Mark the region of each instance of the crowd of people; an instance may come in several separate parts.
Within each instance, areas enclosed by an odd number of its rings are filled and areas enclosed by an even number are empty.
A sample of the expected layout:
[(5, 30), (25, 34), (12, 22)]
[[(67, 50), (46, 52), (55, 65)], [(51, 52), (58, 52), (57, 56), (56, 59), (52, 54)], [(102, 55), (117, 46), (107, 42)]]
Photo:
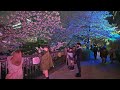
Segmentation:
[(75, 76), (77, 77), (81, 77), (81, 67), (80, 62), (82, 59), (82, 50), (81, 43), (77, 43), (75, 46), (67, 48), (66, 57), (66, 62), (68, 66), (69, 71), (70, 70), (74, 70), (74, 65), (77, 64), (77, 69), (78, 71)]
[[(23, 79), (23, 68), (22, 70), (23, 60), (25, 59), (23, 59), (21, 50), (17, 50), (13, 52), (12, 55), (7, 58), (8, 66), (8, 74), (6, 75), (6, 79)], [(55, 67), (54, 66), (51, 55), (50, 56), (49, 48), (46, 46), (43, 47), (41, 52), (38, 51), (38, 56), (40, 60), (41, 58), (40, 63), (40, 69), (43, 73), (46, 79), (49, 79), (49, 72), (48, 72), (51, 67)]]
[[(21, 50), (17, 50), (11, 53), (13, 54), (7, 58), (8, 66), (8, 74), (6, 75), (6, 79), (23, 79), (23, 69), (22, 71), (23, 60), (24, 60), (22, 56), (22, 52)], [(81, 43), (77, 43), (75, 46), (63, 49), (65, 50), (66, 62), (67, 65), (69, 70), (73, 71), (75, 69), (75, 65), (76, 63), (77, 67), (78, 72), (76, 72), (75, 77), (81, 77), (81, 66), (82, 54), (82, 50)], [(37, 54), (40, 60), (40, 69), (43, 73), (46, 79), (49, 79), (49, 69), (52, 67), (54, 67), (54, 63), (52, 59), (52, 57), (50, 53), (50, 50), (48, 46), (44, 46), (42, 49), (41, 46), (38, 50)], [(100, 52), (100, 56), (102, 61), (102, 63), (106, 63), (107, 56), (109, 55), (111, 62), (112, 64), (118, 55), (119, 59), (118, 57), (119, 61), (120, 59), (119, 55), (120, 57), (119, 51), (118, 51), (113, 48), (112, 48), (108, 51), (106, 47), (105, 46), (101, 47), (98, 48), (97, 45), (94, 45), (91, 49), (94, 53), (94, 57), (96, 61), (97, 57), (97, 52)]]
[[(8, 74), (6, 75), (6, 79), (23, 79), (23, 70), (22, 68), (23, 64), (23, 60), (24, 60), (22, 55), (22, 51), (21, 50), (17, 50), (13, 52), (12, 53), (10, 57), (9, 55), (7, 59), (8, 65)], [(82, 51), (80, 42), (79, 44), (78, 42), (77, 45), (73, 47), (68, 48), (66, 54), (66, 60), (68, 67), (70, 70), (74, 70), (74, 65), (76, 62), (77, 66), (78, 72), (76, 72), (76, 77), (81, 77), (81, 67), (80, 62), (82, 58), (81, 55)], [(37, 54), (40, 60), (40, 69), (43, 73), (46, 79), (49, 79), (49, 69), (52, 67), (54, 67), (54, 63), (52, 59), (52, 57), (50, 53), (50, 50), (48, 46), (44, 46), (42, 49), (41, 46), (38, 50)]]
[(102, 63), (106, 63), (107, 56), (108, 58), (109, 56), (111, 63), (114, 63), (115, 59), (116, 60), (120, 61), (120, 56), (119, 58), (120, 54), (119, 51), (120, 53), (120, 49), (116, 49), (111, 47), (111, 49), (109, 50), (105, 47), (107, 46), (103, 46), (99, 47), (95, 44), (91, 49), (92, 50), (94, 54), (94, 58), (97, 59), (97, 55), (98, 51), (100, 54), (100, 58), (101, 56)]

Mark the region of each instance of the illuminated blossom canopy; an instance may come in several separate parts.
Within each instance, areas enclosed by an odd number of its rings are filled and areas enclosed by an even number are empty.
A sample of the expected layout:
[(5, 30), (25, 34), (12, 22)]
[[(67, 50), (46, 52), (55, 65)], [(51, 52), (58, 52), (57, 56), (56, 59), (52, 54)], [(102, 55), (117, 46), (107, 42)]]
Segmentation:
[(120, 38), (120, 35), (114, 33), (113, 35), (113, 32), (118, 28), (114, 25), (109, 24), (108, 20), (106, 18), (113, 16), (107, 11), (83, 11), (79, 12), (80, 11), (76, 12), (75, 16), (70, 20), (66, 33), (68, 34), (68, 41), (70, 37), (71, 38), (75, 35), (77, 35), (81, 37), (84, 36), (86, 36), (87, 39), (90, 35), (90, 38), (106, 38), (111, 40), (115, 40), (119, 38)]
[(2, 43), (6, 43), (5, 42), (8, 44), (9, 43), (16, 45), (18, 45), (18, 46), (22, 43), (27, 42), (32, 40), (34, 41), (38, 39), (38, 38), (40, 39), (47, 40), (51, 40), (52, 35), (56, 32), (53, 31), (57, 29), (61, 30), (62, 28), (59, 12), (57, 11), (11, 11), (9, 14), (3, 17), (2, 16), (0, 22), (5, 24), (4, 29), (5, 27), (4, 31), (3, 29), (4, 33), (2, 32), (0, 32), (0, 34), (5, 34), (0, 36), (3, 37), (1, 36), (6, 36), (3, 40), (2, 38)]
[[(120, 38), (120, 35), (114, 32), (118, 29), (117, 28), (114, 24), (111, 25), (106, 18), (113, 16), (107, 11), (72, 11), (68, 12), (67, 10), (66, 14), (68, 13), (74, 13), (73, 15), (71, 14), (71, 16), (70, 17), (66, 15), (66, 19), (63, 14), (63, 18), (62, 20), (66, 22), (61, 22), (60, 12), (64, 13), (64, 11), (22, 11), (9, 11), (9, 12), (6, 16), (0, 17), (0, 23), (3, 28), (0, 28), (0, 39), (1, 45), (9, 45), (18, 46), (22, 44), (23, 43), (31, 41), (35, 41), (39, 38), (40, 39), (46, 40), (51, 42), (49, 43), (65, 42), (69, 43), (72, 38), (75, 37), (75, 39), (81, 39), (81, 40), (86, 42), (87, 39), (90, 35), (90, 38), (103, 38), (111, 40), (115, 40)], [(64, 23), (66, 27), (64, 28), (63, 29), (62, 25)], [(74, 40), (73, 40), (74, 42), (76, 41)]]

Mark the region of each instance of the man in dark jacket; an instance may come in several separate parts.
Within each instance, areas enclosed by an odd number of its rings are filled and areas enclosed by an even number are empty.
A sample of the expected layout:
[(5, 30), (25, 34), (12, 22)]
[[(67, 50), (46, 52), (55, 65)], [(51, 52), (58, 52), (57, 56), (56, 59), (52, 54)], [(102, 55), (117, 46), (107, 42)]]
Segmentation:
[(82, 59), (82, 51), (81, 44), (79, 43), (77, 43), (77, 49), (75, 53), (74, 58), (76, 57), (77, 69), (78, 67), (78, 73), (76, 73), (76, 77), (81, 77), (81, 67), (80, 62)]
[(97, 55), (98, 49), (96, 45), (95, 44), (93, 50), (94, 54), (94, 58), (97, 59)]

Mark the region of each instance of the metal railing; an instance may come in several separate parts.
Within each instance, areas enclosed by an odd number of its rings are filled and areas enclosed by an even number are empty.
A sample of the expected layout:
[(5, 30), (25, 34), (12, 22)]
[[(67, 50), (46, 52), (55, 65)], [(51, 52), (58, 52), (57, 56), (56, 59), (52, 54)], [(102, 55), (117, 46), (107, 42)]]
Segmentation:
[[(39, 76), (43, 74), (42, 73), (40, 70), (40, 64), (33, 64), (33, 59), (32, 61), (33, 57), (36, 57), (33, 55), (29, 56), (24, 56), (23, 59), (24, 57), (23, 67), (24, 79), (34, 79), (34, 78)], [(5, 60), (0, 60), (0, 79), (5, 79), (5, 77), (8, 72), (7, 63), (7, 59), (3, 59)], [(64, 63), (65, 60), (60, 60), (58, 61), (53, 58), (57, 57), (58, 53), (59, 52), (54, 52), (50, 54), (52, 55), (54, 62), (56, 68), (58, 65), (58, 64), (63, 63)], [(64, 54), (62, 51), (62, 56), (64, 56)]]
[(0, 60), (0, 79), (4, 78), (4, 76), (8, 73), (7, 66), (7, 61), (5, 60)]

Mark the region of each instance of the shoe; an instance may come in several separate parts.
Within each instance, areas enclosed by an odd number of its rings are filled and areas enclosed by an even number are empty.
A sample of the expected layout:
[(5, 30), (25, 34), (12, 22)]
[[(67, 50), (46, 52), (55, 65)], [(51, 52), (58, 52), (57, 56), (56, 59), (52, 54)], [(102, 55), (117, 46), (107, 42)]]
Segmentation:
[(80, 73), (76, 73), (75, 77), (81, 77), (81, 74)]

